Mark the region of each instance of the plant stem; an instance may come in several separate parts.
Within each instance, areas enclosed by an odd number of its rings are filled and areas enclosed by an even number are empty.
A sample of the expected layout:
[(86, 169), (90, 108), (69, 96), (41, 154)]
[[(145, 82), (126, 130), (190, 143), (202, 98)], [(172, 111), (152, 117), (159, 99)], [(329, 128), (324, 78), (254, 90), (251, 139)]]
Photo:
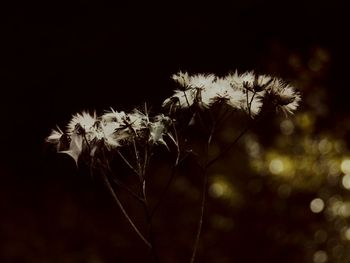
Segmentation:
[(201, 205), (200, 218), (198, 224), (196, 236), (194, 245), (191, 257), (190, 263), (194, 263), (199, 243), (200, 237), (202, 230), (203, 220), (205, 207), (206, 197), (206, 191), (208, 179), (207, 173), (205, 169), (203, 170), (204, 176), (202, 190), (202, 198)]
[(144, 203), (143, 204), (147, 220), (148, 226), (148, 234), (151, 246), (150, 249), (155, 263), (159, 263), (160, 262), (156, 249), (153, 226), (152, 222), (152, 218), (149, 207), (146, 194), (146, 182), (144, 179), (143, 183), (142, 192), (142, 198), (144, 199)]
[(152, 246), (150, 242), (143, 236), (134, 223), (131, 219), (130, 217), (123, 206), (118, 197), (115, 193), (107, 177), (103, 172), (102, 174), (104, 183), (112, 196), (114, 200), (117, 204), (121, 210), (123, 214), (129, 223), (137, 234), (147, 246), (148, 247), (152, 250)]
[(215, 157), (210, 161), (206, 164), (205, 168), (209, 168), (211, 166), (218, 160), (234, 146), (239, 140), (251, 127), (249, 124), (245, 129), (241, 131), (241, 132), (235, 139), (232, 143), (231, 143), (222, 151)]
[(201, 203), (200, 216), (198, 224), (196, 236), (194, 245), (190, 261), (190, 263), (194, 263), (197, 251), (199, 245), (200, 235), (201, 235), (203, 222), (204, 214), (206, 199), (207, 186), (208, 182), (208, 177), (207, 170), (208, 166), (207, 166), (209, 155), (210, 145), (212, 141), (214, 133), (216, 127), (216, 123), (215, 121), (213, 125), (211, 128), (210, 133), (208, 137), (206, 148), (206, 153), (204, 163), (203, 165), (199, 165), (203, 174), (203, 179)]
[(132, 196), (138, 201), (142, 203), (144, 203), (144, 202), (143, 198), (142, 198), (131, 189), (118, 179), (117, 178), (113, 178), (113, 180), (120, 188), (124, 190)]

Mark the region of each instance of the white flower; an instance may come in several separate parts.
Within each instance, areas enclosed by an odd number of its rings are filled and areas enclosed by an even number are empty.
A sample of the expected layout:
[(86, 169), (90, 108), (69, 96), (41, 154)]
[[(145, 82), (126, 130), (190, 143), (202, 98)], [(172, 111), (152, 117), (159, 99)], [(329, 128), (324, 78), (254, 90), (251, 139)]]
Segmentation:
[(111, 122), (113, 121), (119, 123), (123, 123), (121, 122), (125, 119), (126, 115), (124, 111), (119, 112), (114, 110), (112, 107), (110, 112), (107, 112), (100, 118), (104, 121)]
[(294, 113), (294, 112), (298, 107), (301, 100), (301, 97), (299, 92), (295, 91), (295, 88), (289, 85), (282, 80), (280, 79), (275, 79), (272, 86), (271, 87), (268, 91), (268, 93), (272, 99), (273, 102), (276, 107), (276, 110), (279, 111), (283, 112), (286, 116), (291, 115)]
[(232, 94), (230, 94), (232, 90), (230, 84), (227, 80), (223, 79), (219, 78), (221, 79), (216, 79), (216, 81), (211, 83), (211, 85), (203, 90), (201, 94), (201, 97), (203, 105), (208, 108), (209, 107), (214, 103), (221, 100), (226, 100), (226, 101), (230, 99)]
[(187, 108), (193, 105), (197, 96), (198, 90), (196, 89), (191, 88), (183, 91), (181, 90), (175, 90), (174, 94), (170, 97), (165, 100), (162, 105), (164, 107), (168, 107), (168, 108), (172, 107), (179, 108), (177, 107), (183, 108)]
[(211, 88), (211, 87), (214, 82), (216, 78), (215, 76), (211, 74), (207, 75), (201, 74), (196, 74), (198, 75), (191, 76), (189, 80), (189, 85), (191, 88), (206, 89)]
[(255, 78), (255, 76), (253, 72), (247, 72), (243, 74), (239, 75), (237, 71), (234, 72), (236, 73), (230, 74), (226, 77), (226, 78), (234, 89), (237, 89), (244, 90), (244, 83), (253, 83)]
[(243, 110), (253, 118), (254, 117), (258, 115), (261, 110), (263, 103), (262, 98), (260, 95), (247, 91), (246, 90), (246, 94), (243, 94), (243, 96), (240, 102), (240, 108)]
[(174, 107), (176, 108), (180, 107), (181, 108), (189, 108), (194, 104), (203, 105), (202, 96), (206, 91), (211, 89), (214, 82), (216, 78), (214, 75), (210, 75), (198, 74), (193, 76), (189, 76), (188, 73), (183, 73), (181, 72), (173, 76), (173, 79), (179, 83), (184, 89), (180, 90), (180, 89), (175, 90), (173, 95), (165, 100), (162, 105), (163, 107), (167, 107), (171, 109)]
[(149, 122), (148, 116), (140, 111), (136, 109), (134, 109), (131, 113), (127, 114), (126, 118), (124, 120), (125, 125), (130, 128), (134, 131), (138, 131), (143, 129), (147, 127), (147, 123)]
[(83, 133), (88, 142), (90, 142), (97, 136), (96, 123), (97, 122), (96, 113), (92, 116), (89, 113), (85, 112), (81, 112), (83, 113), (78, 113), (74, 115), (73, 116), (67, 127), (67, 133), (69, 134), (78, 133)]
[(244, 74), (239, 75), (237, 71), (236, 72), (227, 76), (226, 79), (230, 82), (233, 87), (238, 89), (245, 90), (249, 90), (250, 92), (257, 93), (261, 92), (269, 88), (274, 80), (274, 78), (270, 76), (266, 75), (258, 75), (253, 72), (253, 71), (242, 73)]
[(82, 136), (75, 133), (73, 133), (70, 138), (71, 139), (70, 142), (69, 149), (64, 151), (60, 151), (58, 152), (67, 154), (73, 158), (77, 166), (78, 162), (78, 159), (82, 151), (83, 147), (83, 138)]
[(120, 124), (116, 122), (101, 122), (100, 126), (102, 137), (103, 138), (106, 145), (111, 147), (114, 148), (122, 146), (122, 141), (126, 140), (130, 135), (129, 135), (128, 131), (124, 128), (120, 128)]
[(57, 129), (52, 129), (51, 133), (46, 139), (47, 142), (54, 144), (58, 144), (60, 142), (61, 138), (63, 135), (64, 134), (61, 129), (57, 126)]
[(187, 72), (183, 73), (180, 71), (179, 73), (175, 74), (172, 76), (173, 80), (174, 80), (182, 87), (187, 88), (189, 86), (190, 80), (189, 76)]
[(165, 141), (164, 140), (163, 136), (167, 134), (167, 132), (168, 126), (171, 121), (169, 117), (167, 117), (162, 114), (154, 117), (154, 121), (150, 123), (150, 137), (149, 139), (152, 143), (157, 144), (162, 144), (166, 146), (168, 149), (168, 147)]

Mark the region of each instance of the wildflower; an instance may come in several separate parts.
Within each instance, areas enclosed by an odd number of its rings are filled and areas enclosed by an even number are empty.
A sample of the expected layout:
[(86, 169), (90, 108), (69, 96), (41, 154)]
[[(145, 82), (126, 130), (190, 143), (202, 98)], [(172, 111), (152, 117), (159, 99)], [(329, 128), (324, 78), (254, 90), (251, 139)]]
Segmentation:
[(179, 73), (175, 74), (172, 76), (173, 80), (177, 82), (181, 87), (186, 88), (189, 86), (190, 79), (188, 74), (187, 72), (183, 73), (180, 71)]
[(163, 102), (162, 106), (166, 108), (170, 108), (170, 110), (173, 106), (175, 109), (180, 108), (188, 108), (193, 105), (197, 96), (197, 94), (199, 90), (191, 88), (183, 91), (181, 90), (175, 90), (175, 91), (172, 97), (168, 98)]
[(163, 136), (167, 134), (167, 130), (171, 120), (170, 118), (165, 116), (162, 114), (161, 114), (154, 117), (155, 120), (154, 121), (150, 123), (150, 135), (149, 140), (151, 143), (158, 144), (162, 144), (166, 146), (168, 149), (168, 147), (165, 141), (164, 140)]
[(73, 158), (77, 166), (78, 162), (78, 159), (81, 153), (82, 153), (83, 145), (83, 138), (82, 136), (75, 133), (73, 133), (70, 137), (70, 144), (68, 150), (60, 151), (58, 152), (67, 154)]
[(92, 117), (89, 113), (85, 112), (81, 112), (83, 113), (78, 113), (72, 117), (72, 118), (67, 127), (67, 133), (70, 134), (76, 133), (84, 135), (88, 142), (91, 142), (96, 136), (96, 121), (97, 123), (96, 112)]
[(103, 116), (102, 114), (102, 120), (109, 122), (113, 122), (111, 121), (118, 123), (122, 123), (123, 119), (125, 119), (126, 115), (124, 111), (116, 112), (112, 107), (110, 112), (106, 112)]
[(134, 109), (131, 113), (127, 114), (126, 118), (124, 120), (125, 125), (134, 131), (139, 131), (147, 127), (147, 124), (149, 121), (148, 115), (136, 109)]
[(61, 129), (57, 126), (57, 129), (52, 129), (51, 133), (46, 139), (47, 142), (54, 144), (58, 144), (60, 141), (64, 133), (63, 133)]
[(214, 82), (216, 78), (215, 76), (211, 74), (207, 75), (202, 74), (198, 74), (191, 77), (190, 76), (189, 82), (189, 86), (192, 88), (196, 88), (204, 90), (205, 89), (210, 89)]
[[(215, 81), (216, 77), (213, 75), (209, 75), (199, 74), (192, 76), (190, 76), (186, 73), (179, 72), (177, 75), (173, 75), (173, 79), (177, 82), (182, 86), (182, 90), (179, 89), (174, 92), (173, 96), (167, 99), (163, 103), (163, 107), (174, 108), (172, 107), (179, 108), (177, 107), (184, 108), (188, 108), (195, 104), (200, 106), (204, 106), (203, 104), (202, 96), (206, 91), (211, 89)], [(208, 105), (208, 98), (206, 98), (206, 103), (203, 103)]]
[(269, 96), (272, 100), (272, 102), (276, 108), (277, 111), (279, 111), (283, 112), (286, 116), (291, 115), (292, 115), (299, 105), (300, 100), (301, 102), (301, 97), (299, 92), (295, 91), (294, 87), (291, 86), (285, 82), (280, 79), (275, 79), (272, 86), (271, 87), (268, 91)]
[(121, 135), (118, 131), (120, 124), (116, 122), (105, 122), (105, 121), (100, 123), (101, 137), (101, 139), (103, 139), (106, 145), (109, 146), (113, 148), (121, 146), (121, 141), (127, 136), (121, 136)]
[(70, 136), (65, 133), (57, 126), (57, 129), (52, 129), (51, 134), (46, 138), (46, 142), (53, 144), (55, 147), (56, 145), (56, 151), (58, 152), (65, 149), (69, 148), (70, 142), (71, 141)]
[(249, 116), (253, 118), (254, 117), (258, 115), (261, 110), (263, 104), (262, 97), (263, 96), (250, 92), (246, 91), (243, 98), (239, 101), (240, 108), (244, 111), (249, 114)]
[(232, 89), (229, 82), (224, 79), (216, 79), (214, 83), (213, 81), (210, 86), (203, 90), (201, 98), (202, 98), (202, 102), (204, 106), (208, 108), (214, 103), (220, 101), (226, 101), (230, 99), (232, 94), (231, 93)]
[(239, 75), (237, 71), (234, 72), (236, 73), (230, 74), (227, 77), (226, 75), (226, 80), (229, 81), (230, 85), (235, 89), (245, 90), (245, 85), (246, 87), (247, 83), (251, 83), (252, 84), (254, 82), (255, 76), (253, 72), (247, 72), (243, 74)]

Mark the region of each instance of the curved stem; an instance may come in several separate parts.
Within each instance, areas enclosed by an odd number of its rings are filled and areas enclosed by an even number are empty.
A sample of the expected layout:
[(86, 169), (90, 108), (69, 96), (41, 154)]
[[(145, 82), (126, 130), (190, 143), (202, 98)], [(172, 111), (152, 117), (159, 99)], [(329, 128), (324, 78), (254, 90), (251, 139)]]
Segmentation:
[(208, 164), (207, 166), (209, 156), (210, 144), (211, 144), (216, 126), (216, 121), (211, 128), (211, 129), (210, 133), (208, 137), (206, 148), (206, 154), (204, 162), (204, 165), (200, 165), (201, 170), (203, 174), (203, 180), (201, 204), (200, 216), (198, 224), (196, 236), (194, 245), (190, 261), (190, 263), (194, 263), (199, 244), (201, 232), (202, 232), (202, 229), (204, 214), (206, 200), (206, 196), (208, 180), (208, 176), (207, 172)]
[(200, 237), (202, 230), (203, 220), (205, 207), (206, 197), (206, 190), (207, 186), (208, 178), (206, 171), (204, 169), (204, 175), (202, 193), (201, 209), (200, 214), (200, 218), (198, 223), (197, 232), (193, 249), (191, 257), (190, 263), (194, 263), (199, 243)]
[(251, 127), (249, 124), (245, 129), (241, 131), (241, 132), (235, 139), (232, 143), (231, 143), (222, 151), (215, 157), (210, 161), (206, 164), (205, 168), (209, 168), (212, 165), (218, 160), (234, 146), (239, 140)]
[(138, 177), (139, 175), (139, 173), (130, 163), (118, 149), (117, 152), (118, 154), (127, 165)]
[(155, 263), (159, 263), (160, 262), (156, 249), (153, 227), (151, 214), (150, 211), (147, 199), (146, 190), (146, 181), (144, 180), (142, 184), (142, 197), (144, 201), (143, 204), (144, 210), (145, 212), (148, 225), (148, 236), (150, 240), (151, 247), (150, 247), (153, 258)]
[(147, 246), (148, 247), (151, 249), (152, 249), (152, 245), (151, 244), (142, 234), (138, 229), (128, 214), (120, 201), (118, 197), (115, 193), (106, 175), (103, 172), (103, 179), (106, 186), (112, 196), (114, 200), (117, 204), (121, 210), (123, 214), (129, 223), (137, 234)]
[(141, 203), (145, 203), (144, 202), (143, 198), (142, 198), (131, 189), (118, 179), (117, 178), (113, 178), (113, 180), (120, 188), (124, 190), (132, 196), (138, 201)]

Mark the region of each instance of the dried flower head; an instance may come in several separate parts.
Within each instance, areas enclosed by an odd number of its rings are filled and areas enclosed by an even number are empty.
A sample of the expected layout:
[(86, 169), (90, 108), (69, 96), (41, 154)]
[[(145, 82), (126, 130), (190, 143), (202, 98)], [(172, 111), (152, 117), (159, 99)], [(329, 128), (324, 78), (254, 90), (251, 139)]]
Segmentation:
[(170, 118), (161, 114), (154, 117), (154, 121), (152, 121), (149, 125), (150, 130), (149, 137), (149, 141), (153, 144), (160, 144), (164, 145), (168, 148), (167, 144), (164, 140), (164, 136), (169, 134), (168, 133), (168, 129), (171, 123), (172, 122)]
[(85, 137), (88, 142), (90, 142), (95, 139), (96, 135), (97, 137), (96, 124), (97, 123), (96, 112), (92, 115), (84, 111), (82, 113), (78, 113), (74, 115), (67, 126), (67, 133), (70, 134), (75, 134), (73, 133), (81, 134)]
[(275, 79), (272, 85), (268, 90), (269, 97), (271, 98), (272, 102), (276, 108), (277, 111), (280, 112), (284, 113), (285, 116), (292, 115), (298, 107), (301, 100), (301, 98), (300, 93), (296, 91), (294, 87), (291, 86), (287, 83), (280, 79)]

